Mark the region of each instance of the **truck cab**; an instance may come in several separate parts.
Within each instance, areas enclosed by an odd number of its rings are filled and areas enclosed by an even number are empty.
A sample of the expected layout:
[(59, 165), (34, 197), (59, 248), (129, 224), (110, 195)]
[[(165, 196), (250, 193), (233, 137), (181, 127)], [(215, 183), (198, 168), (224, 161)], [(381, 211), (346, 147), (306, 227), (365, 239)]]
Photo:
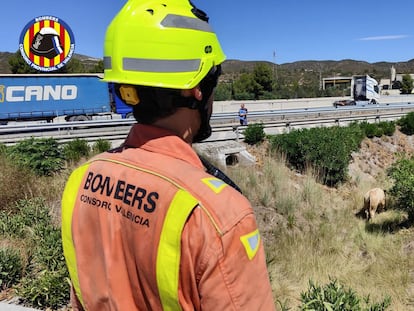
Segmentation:
[(380, 92), (378, 82), (374, 79), (368, 75), (364, 75), (362, 76), (355, 76), (352, 81), (352, 85), (351, 88), (353, 92), (353, 98), (356, 105), (374, 104), (378, 104), (380, 96)]

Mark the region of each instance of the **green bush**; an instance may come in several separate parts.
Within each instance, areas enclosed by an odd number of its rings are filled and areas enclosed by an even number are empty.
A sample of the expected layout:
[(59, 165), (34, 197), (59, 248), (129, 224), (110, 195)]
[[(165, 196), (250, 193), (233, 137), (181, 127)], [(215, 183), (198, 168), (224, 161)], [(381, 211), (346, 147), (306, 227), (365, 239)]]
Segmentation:
[(22, 259), (20, 255), (19, 251), (11, 247), (6, 247), (1, 249), (0, 250), (0, 290), (3, 290), (9, 288), (14, 285), (18, 283), (20, 280), (23, 269)]
[(90, 156), (89, 155), (91, 150), (86, 140), (78, 139), (78, 138), (74, 140), (67, 143), (63, 146), (63, 153), (64, 157), (67, 161), (75, 163), (80, 161), (81, 158)]
[(6, 151), (3, 153), (0, 152), (0, 202), (2, 202), (0, 209), (3, 210), (7, 210), (14, 205), (14, 203), (29, 194), (33, 193), (33, 189), (35, 186), (36, 179), (39, 178), (28, 168), (20, 166), (7, 156)]
[(252, 123), (247, 126), (243, 133), (244, 135), (244, 141), (249, 144), (256, 144), (262, 142), (266, 136), (264, 131), (264, 127), (262, 123)]
[(410, 112), (405, 116), (398, 120), (397, 123), (400, 127), (401, 132), (407, 135), (413, 135), (414, 133), (414, 112)]
[[(0, 213), (0, 232), (3, 236), (7, 235), (15, 238), (19, 238), (23, 239), (28, 238), (32, 238), (33, 228), (49, 226), (50, 220), (49, 210), (45, 205), (43, 199), (39, 198), (28, 199), (22, 199), (15, 203), (11, 212), (2, 210)], [(28, 228), (32, 228), (31, 230), (27, 230)]]
[(309, 129), (294, 130), (289, 133), (270, 137), (270, 148), (285, 154), (288, 161), (294, 168), (302, 172), (309, 167), (313, 167), (323, 183), (330, 186), (334, 186), (339, 183), (345, 181), (347, 178), (348, 165), (351, 158), (351, 152), (357, 150), (364, 136), (360, 127), (355, 125), (347, 127), (313, 128)]
[(59, 146), (57, 140), (50, 138), (46, 138), (38, 139), (30, 138), (8, 148), (7, 152), (10, 158), (18, 165), (29, 168), (36, 174), (40, 176), (50, 176), (62, 169), (64, 164), (61, 151)]
[(7, 146), (5, 144), (1, 143), (0, 143), (0, 156), (6, 154)]
[(365, 121), (360, 123), (359, 124), (365, 135), (369, 138), (378, 137), (380, 137), (384, 135), (391, 136), (394, 134), (395, 130), (395, 123), (391, 121), (382, 121), (378, 123), (369, 123)]
[(21, 282), (21, 283), (17, 289), (17, 293), (25, 302), (35, 308), (47, 308), (47, 310), (57, 310), (66, 305), (69, 301), (70, 285), (69, 285), (67, 272), (62, 269), (60, 270), (52, 270), (44, 269), (36, 274), (26, 277)]
[(394, 134), (395, 130), (395, 122), (391, 121), (381, 121), (383, 122), (379, 122), (378, 125), (381, 129), (382, 128), (384, 135), (391, 136)]
[(376, 124), (374, 123), (362, 122), (360, 125), (363, 131), (368, 138), (379, 137), (381, 137), (382, 136), (384, 132), (382, 128), (381, 128)]
[(99, 139), (93, 144), (92, 149), (95, 154), (104, 152), (109, 150), (110, 148), (111, 150), (111, 145), (110, 141), (102, 139)]
[(393, 185), (389, 191), (393, 197), (395, 201), (395, 207), (407, 212), (410, 220), (414, 221), (414, 157), (409, 159), (405, 158), (397, 161), (388, 169), (387, 173), (394, 181)]
[(382, 311), (387, 309), (391, 303), (391, 299), (388, 297), (379, 303), (370, 304), (369, 296), (361, 299), (352, 289), (346, 289), (335, 280), (331, 280), (329, 283), (322, 287), (313, 283), (311, 280), (309, 283), (309, 288), (307, 292), (301, 293), (301, 303), (300, 310), (327, 311)]
[(24, 241), (29, 247), (23, 250), (28, 261), (24, 267), (14, 266), (14, 270), (24, 271), (21, 280), (15, 287), (17, 294), (28, 304), (34, 307), (43, 307), (56, 309), (57, 307), (66, 305), (69, 300), (69, 292), (68, 273), (64, 259), (61, 238), (60, 228), (54, 225), (50, 216), (50, 210), (46, 205), (43, 199), (37, 198), (27, 200), (22, 200), (17, 203), (13, 214), (2, 211), (0, 213), (0, 233), (4, 236), (9, 236)]

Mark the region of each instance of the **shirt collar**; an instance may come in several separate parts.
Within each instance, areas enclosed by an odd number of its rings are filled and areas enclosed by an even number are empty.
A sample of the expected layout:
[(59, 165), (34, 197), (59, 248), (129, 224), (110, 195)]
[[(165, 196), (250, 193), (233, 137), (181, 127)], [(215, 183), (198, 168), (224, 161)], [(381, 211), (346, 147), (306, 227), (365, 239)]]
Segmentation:
[(159, 153), (183, 160), (197, 167), (204, 168), (198, 156), (191, 146), (173, 132), (169, 130), (151, 125), (138, 124), (134, 124), (131, 129), (123, 145), (126, 148), (140, 148), (152, 152)]

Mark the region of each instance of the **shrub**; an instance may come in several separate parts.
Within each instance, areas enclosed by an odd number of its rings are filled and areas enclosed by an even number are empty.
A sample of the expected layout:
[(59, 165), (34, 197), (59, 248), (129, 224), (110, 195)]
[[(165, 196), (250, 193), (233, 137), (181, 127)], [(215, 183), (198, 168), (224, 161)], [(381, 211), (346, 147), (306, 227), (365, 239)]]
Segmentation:
[(57, 271), (45, 269), (32, 276), (24, 278), (17, 289), (17, 293), (23, 298), (25, 302), (36, 308), (47, 308), (47, 310), (57, 310), (68, 303), (70, 297), (69, 296), (70, 288), (67, 280), (68, 276), (66, 272), (62, 270), (57, 270)]
[(15, 202), (22, 198), (26, 196), (26, 194), (33, 191), (31, 188), (35, 184), (34, 178), (36, 177), (33, 172), (29, 169), (24, 167), (19, 166), (8, 157), (6, 156), (6, 152), (0, 154), (0, 202), (2, 202), (2, 206), (0, 210), (8, 210), (10, 206), (13, 206)]
[(382, 136), (384, 132), (377, 124), (373, 123), (364, 122), (360, 125), (365, 134), (368, 138), (379, 137), (381, 137)]
[(111, 144), (108, 140), (100, 139), (93, 144), (92, 149), (94, 153), (101, 153), (109, 150), (110, 148), (111, 150)]
[(7, 146), (5, 144), (1, 143), (0, 143), (0, 156), (6, 154)]
[(394, 134), (395, 130), (395, 122), (391, 121), (383, 121), (377, 124), (381, 128), (382, 128), (384, 135), (391, 136)]
[(389, 297), (385, 298), (382, 302), (370, 305), (370, 300), (368, 296), (362, 299), (351, 289), (346, 289), (335, 280), (331, 280), (329, 283), (322, 287), (313, 283), (311, 280), (309, 283), (309, 288), (307, 292), (301, 293), (301, 305), (300, 310), (306, 310), (323, 311), (327, 310), (334, 311), (357, 311), (361, 310), (372, 311), (381, 311), (385, 310), (390, 306), (391, 300)]
[(82, 157), (88, 157), (90, 153), (90, 148), (86, 140), (78, 139), (79, 138), (76, 139), (71, 141), (67, 143), (63, 146), (63, 153), (64, 157), (67, 161), (72, 162), (74, 163), (79, 162)]
[(357, 150), (363, 138), (361, 129), (357, 126), (351, 126), (349, 127), (313, 128), (309, 129), (294, 130), (287, 134), (272, 136), (270, 140), (270, 147), (285, 154), (288, 161), (295, 169), (303, 172), (310, 166), (314, 168), (322, 182), (327, 185), (333, 186), (346, 180), (349, 161), (350, 160), (352, 151)]
[(3, 290), (9, 288), (20, 281), (21, 276), (23, 267), (22, 259), (19, 252), (15, 249), (11, 247), (7, 247), (0, 249), (0, 290)]
[(398, 120), (397, 123), (400, 127), (401, 132), (407, 135), (413, 135), (414, 133), (414, 112), (410, 112), (405, 116)]
[(61, 152), (57, 140), (50, 138), (46, 138), (38, 139), (30, 138), (8, 148), (8, 156), (18, 165), (29, 168), (36, 174), (42, 176), (49, 176), (59, 171), (63, 168), (63, 161)]
[(22, 200), (17, 203), (15, 209), (16, 212), (12, 214), (4, 212), (0, 212), (0, 231), (3, 237), (7, 235), (16, 239), (24, 240), (29, 247), (25, 250), (28, 261), (25, 267), (13, 266), (14, 270), (20, 271), (24, 270), (21, 280), (15, 287), (18, 295), (27, 303), (35, 307), (45, 307), (55, 309), (60, 306), (66, 305), (69, 299), (69, 283), (67, 282), (68, 274), (63, 254), (60, 229), (52, 224), (52, 220), (50, 215), (50, 211), (43, 200), (39, 198), (28, 200)]
[(395, 207), (407, 212), (410, 219), (414, 221), (414, 157), (413, 157), (409, 159), (404, 158), (397, 161), (388, 169), (387, 173), (394, 181), (393, 185), (390, 190), (390, 194), (392, 195), (395, 200)]
[(244, 141), (249, 144), (256, 144), (263, 141), (265, 137), (264, 127), (262, 123), (252, 123), (254, 124), (249, 124), (245, 130), (244, 131)]

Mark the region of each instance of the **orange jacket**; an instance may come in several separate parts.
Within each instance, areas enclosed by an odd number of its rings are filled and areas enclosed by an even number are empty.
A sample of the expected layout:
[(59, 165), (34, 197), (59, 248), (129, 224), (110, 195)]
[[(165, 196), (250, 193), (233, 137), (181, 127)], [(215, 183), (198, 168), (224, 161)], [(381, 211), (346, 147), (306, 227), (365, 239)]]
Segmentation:
[(71, 300), (75, 309), (92, 311), (117, 310), (266, 310), (275, 310), (271, 288), (266, 267), (264, 250), (251, 206), (244, 196), (218, 179), (206, 173), (198, 157), (191, 147), (178, 137), (163, 129), (145, 125), (134, 125), (122, 148), (99, 155), (73, 172), (66, 185), (62, 201), (62, 235), (65, 256), (76, 296)]

